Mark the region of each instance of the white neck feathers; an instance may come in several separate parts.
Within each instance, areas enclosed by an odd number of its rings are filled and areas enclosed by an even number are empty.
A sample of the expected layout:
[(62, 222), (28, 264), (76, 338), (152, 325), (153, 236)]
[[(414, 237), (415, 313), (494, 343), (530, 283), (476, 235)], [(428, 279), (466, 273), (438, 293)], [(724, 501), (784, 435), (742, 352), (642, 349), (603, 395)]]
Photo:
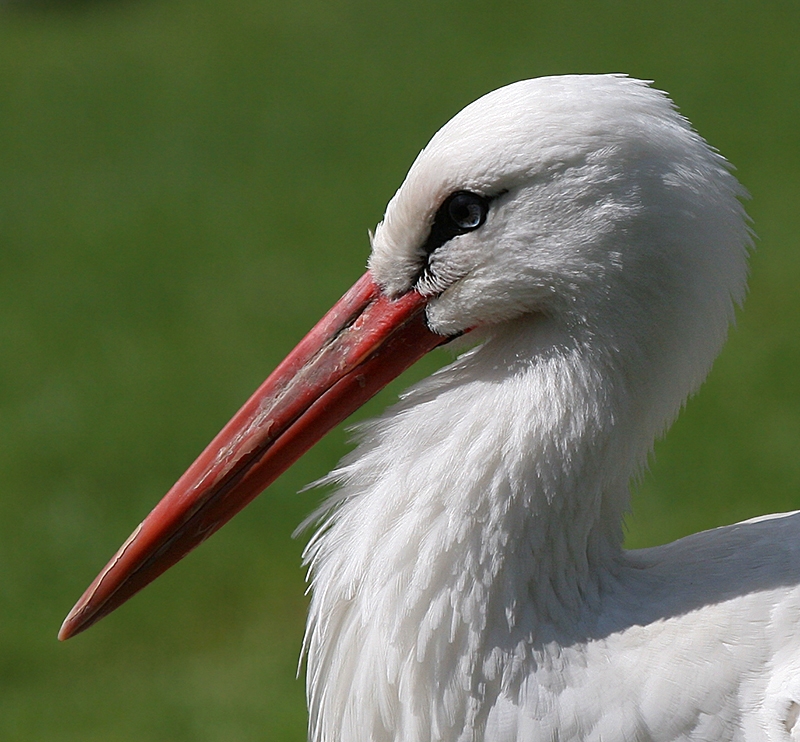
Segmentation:
[[(372, 740), (438, 738), (431, 730), (458, 723), (468, 729), (484, 704), (488, 684), (509, 676), (515, 646), (523, 652), (583, 624), (579, 614), (591, 609), (601, 580), (611, 575), (621, 552), (621, 518), (627, 504), (631, 462), (640, 461), (647, 449), (619, 431), (638, 432), (624, 417), (628, 393), (590, 353), (542, 317), (528, 318), (513, 324), (415, 388), (381, 418), (363, 427), (359, 447), (329, 479), (341, 485), (328, 506), (324, 524), (306, 550), (314, 589), (306, 641), (312, 740), (349, 740), (346, 729), (372, 729)], [(452, 684), (439, 704), (424, 690), (443, 687)], [(428, 732), (410, 735), (409, 724), (422, 724)], [(489, 647), (509, 647), (509, 653), (487, 651)]]

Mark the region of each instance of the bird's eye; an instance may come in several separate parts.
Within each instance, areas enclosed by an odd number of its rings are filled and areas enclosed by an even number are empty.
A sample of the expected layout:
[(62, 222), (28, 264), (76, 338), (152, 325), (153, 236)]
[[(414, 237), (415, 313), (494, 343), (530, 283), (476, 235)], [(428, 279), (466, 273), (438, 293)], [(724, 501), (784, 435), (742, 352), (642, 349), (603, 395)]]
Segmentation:
[(452, 238), (478, 229), (486, 220), (491, 199), (469, 191), (456, 191), (448, 196), (438, 209), (434, 218), (431, 230), (425, 243), (422, 247), (424, 254), (429, 255)]
[(474, 230), (481, 226), (486, 221), (489, 205), (485, 198), (477, 194), (466, 191), (460, 191), (451, 195), (443, 205), (446, 209), (446, 213), (453, 225), (460, 231), (466, 232)]

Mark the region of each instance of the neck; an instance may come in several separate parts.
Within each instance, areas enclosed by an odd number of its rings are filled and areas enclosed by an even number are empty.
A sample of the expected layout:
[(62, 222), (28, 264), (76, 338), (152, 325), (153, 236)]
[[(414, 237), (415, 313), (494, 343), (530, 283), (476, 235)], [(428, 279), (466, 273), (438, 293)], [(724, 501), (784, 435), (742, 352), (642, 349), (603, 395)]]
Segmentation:
[[(314, 588), (307, 638), (312, 739), (338, 740), (342, 720), (332, 719), (318, 688), (336, 689), (351, 698), (356, 686), (382, 684), (378, 695), (401, 698), (406, 674), (427, 673), (433, 678), (466, 677), (485, 683), (486, 668), (463, 666), (489, 654), (474, 649), (520, 642), (533, 646), (566, 634), (578, 615), (592, 610), (600, 584), (621, 555), (621, 519), (626, 507), (631, 451), (617, 431), (625, 428), (624, 385), (611, 382), (601, 360), (542, 318), (507, 328), (410, 392), (398, 405), (362, 429), (360, 446), (330, 478), (342, 486), (327, 508), (326, 520), (306, 551)], [(469, 704), (475, 694), (468, 690), (458, 703)], [(435, 725), (435, 710), (422, 714)], [(382, 727), (392, 728), (381, 711)]]

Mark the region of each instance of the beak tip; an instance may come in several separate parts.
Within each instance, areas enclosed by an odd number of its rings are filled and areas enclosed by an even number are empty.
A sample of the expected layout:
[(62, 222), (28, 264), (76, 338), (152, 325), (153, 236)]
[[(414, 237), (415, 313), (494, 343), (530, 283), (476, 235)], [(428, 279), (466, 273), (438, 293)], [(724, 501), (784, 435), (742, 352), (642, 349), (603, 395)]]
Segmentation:
[(64, 620), (58, 632), (58, 640), (63, 642), (83, 632), (99, 620), (107, 611), (101, 610), (106, 606), (96, 599), (96, 587), (93, 583), (70, 611)]
[(82, 597), (80, 601), (74, 606), (64, 620), (58, 632), (58, 641), (65, 641), (80, 633), (94, 623), (92, 613), (87, 615), (85, 598)]
[(66, 617), (61, 626), (58, 633), (58, 640), (63, 642), (72, 637), (80, 631), (75, 626), (73, 611)]

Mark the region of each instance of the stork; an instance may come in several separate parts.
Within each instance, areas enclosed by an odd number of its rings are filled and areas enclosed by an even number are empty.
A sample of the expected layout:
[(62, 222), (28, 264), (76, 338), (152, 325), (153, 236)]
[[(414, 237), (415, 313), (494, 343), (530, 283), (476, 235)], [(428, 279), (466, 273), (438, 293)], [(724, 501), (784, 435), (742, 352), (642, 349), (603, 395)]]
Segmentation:
[(62, 626), (61, 639), (78, 633), (118, 606), (227, 521), (317, 440), (423, 354), (454, 339), (462, 354), (360, 430), (358, 446), (327, 479), (339, 488), (312, 518), (319, 524), (305, 551), (312, 591), (305, 645), (311, 742), (623, 742), (799, 740), (800, 693), (800, 514), (777, 515), (703, 532), (664, 546), (631, 551), (621, 545), (630, 486), (653, 446), (703, 380), (724, 342), (737, 303), (743, 299), (751, 240), (739, 185), (726, 161), (695, 132), (663, 92), (623, 75), (551, 77), (517, 82), (476, 100), (444, 126), (418, 156), (374, 233), (368, 271), (282, 363), (129, 538), (84, 594)]

